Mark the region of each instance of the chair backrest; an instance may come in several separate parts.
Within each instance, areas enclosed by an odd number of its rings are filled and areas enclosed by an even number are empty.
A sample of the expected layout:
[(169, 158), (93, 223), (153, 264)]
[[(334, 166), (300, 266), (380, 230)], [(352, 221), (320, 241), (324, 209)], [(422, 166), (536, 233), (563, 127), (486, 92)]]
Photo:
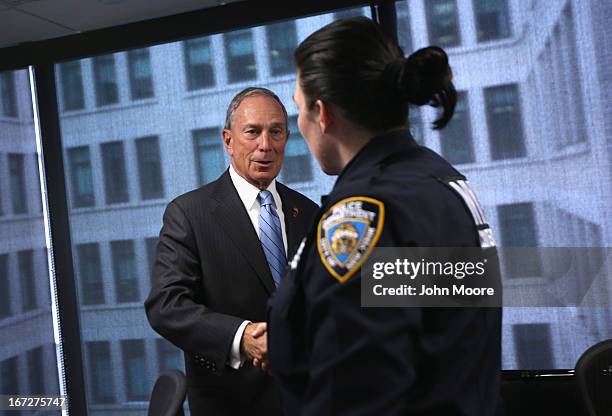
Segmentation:
[(173, 369), (161, 373), (154, 386), (149, 403), (148, 416), (183, 416), (183, 403), (186, 396), (187, 385), (185, 375), (179, 370)]
[(590, 416), (595, 416), (610, 415), (612, 411), (612, 338), (594, 345), (584, 352), (576, 364), (575, 373), (576, 380), (584, 402)]
[(574, 370), (530, 370), (502, 370), (502, 385), (503, 411), (496, 414), (507, 416), (527, 416), (560, 415), (587, 416), (579, 390), (575, 380)]

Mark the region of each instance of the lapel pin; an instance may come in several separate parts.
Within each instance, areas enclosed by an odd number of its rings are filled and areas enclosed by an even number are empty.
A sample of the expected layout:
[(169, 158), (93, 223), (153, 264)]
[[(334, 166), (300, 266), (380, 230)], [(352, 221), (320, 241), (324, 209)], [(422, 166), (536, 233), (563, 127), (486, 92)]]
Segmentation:
[(293, 207), (292, 210), (292, 217), (295, 218), (299, 215), (299, 209), (297, 207)]

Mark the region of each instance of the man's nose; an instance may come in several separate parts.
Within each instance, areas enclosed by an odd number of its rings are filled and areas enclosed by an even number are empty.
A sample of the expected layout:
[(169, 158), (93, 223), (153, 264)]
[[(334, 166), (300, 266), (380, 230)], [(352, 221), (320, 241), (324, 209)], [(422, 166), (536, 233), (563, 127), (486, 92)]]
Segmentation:
[(271, 138), (270, 133), (264, 130), (261, 135), (260, 137), (259, 146), (259, 150), (264, 151), (268, 151), (272, 149), (271, 144)]

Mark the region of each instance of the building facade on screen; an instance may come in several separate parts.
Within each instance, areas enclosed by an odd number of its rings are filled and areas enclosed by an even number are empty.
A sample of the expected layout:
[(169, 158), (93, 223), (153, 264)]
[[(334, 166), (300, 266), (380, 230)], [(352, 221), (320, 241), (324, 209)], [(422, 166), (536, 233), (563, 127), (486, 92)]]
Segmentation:
[[(176, 196), (216, 179), (230, 163), (219, 135), (231, 96), (249, 85), (265, 86), (276, 92), (288, 107), (290, 135), (280, 180), (317, 201), (332, 188), (334, 180), (321, 172), (296, 128), (297, 109), (292, 101), (295, 79), (292, 51), (310, 33), (336, 18), (362, 13), (369, 16), (366, 8), (285, 22), (57, 64), (56, 76), (75, 274), (77, 281), (87, 397), (90, 414), (144, 414), (154, 378), (163, 369), (183, 366), (181, 352), (150, 330), (142, 305), (150, 286), (150, 270), (165, 205)], [(592, 247), (596, 257), (612, 244), (612, 223), (609, 217), (612, 153), (612, 56), (606, 53), (612, 42), (606, 23), (612, 15), (612, 6), (598, 2), (558, 1), (411, 0), (397, 2), (398, 36), (406, 53), (434, 43), (447, 49), (460, 99), (453, 122), (439, 133), (429, 127), (435, 116), (433, 109), (413, 109), (409, 115), (415, 140), (443, 155), (469, 178), (480, 197), (500, 247)], [(1, 73), (0, 132), (0, 315), (2, 394), (17, 386), (20, 393), (57, 390), (47, 261), (35, 139), (27, 72)], [(593, 343), (612, 336), (608, 309), (548, 307), (544, 308), (509, 308), (504, 311), (504, 369), (572, 368), (580, 354)], [(530, 291), (544, 294), (556, 283), (545, 262), (535, 260), (523, 265), (503, 264), (506, 293), (517, 296)], [(571, 272), (578, 274), (576, 291), (605, 303), (612, 294), (612, 288), (592, 278), (593, 258), (579, 261)]]

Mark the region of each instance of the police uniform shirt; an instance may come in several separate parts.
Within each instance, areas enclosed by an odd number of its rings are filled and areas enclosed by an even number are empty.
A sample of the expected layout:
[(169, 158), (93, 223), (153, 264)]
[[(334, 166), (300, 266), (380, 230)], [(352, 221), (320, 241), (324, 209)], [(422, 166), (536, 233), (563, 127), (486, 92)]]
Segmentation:
[(290, 264), (291, 269), (268, 306), (268, 340), (270, 364), (277, 381), (286, 415), (450, 414), (475, 415), (493, 414), (498, 402), (501, 359), (501, 314), (499, 308), (361, 308), (360, 266), (367, 255), (367, 251), (349, 268), (342, 270), (330, 262), (322, 236), (331, 230), (323, 226), (330, 215), (343, 210), (362, 210), (369, 218), (370, 235), (367, 249), (377, 246), (476, 247), (482, 244), (473, 216), (461, 197), (442, 182), (440, 178), (463, 177), (439, 155), (416, 144), (407, 131), (397, 131), (372, 139), (344, 169), (317, 215), (315, 224)]

